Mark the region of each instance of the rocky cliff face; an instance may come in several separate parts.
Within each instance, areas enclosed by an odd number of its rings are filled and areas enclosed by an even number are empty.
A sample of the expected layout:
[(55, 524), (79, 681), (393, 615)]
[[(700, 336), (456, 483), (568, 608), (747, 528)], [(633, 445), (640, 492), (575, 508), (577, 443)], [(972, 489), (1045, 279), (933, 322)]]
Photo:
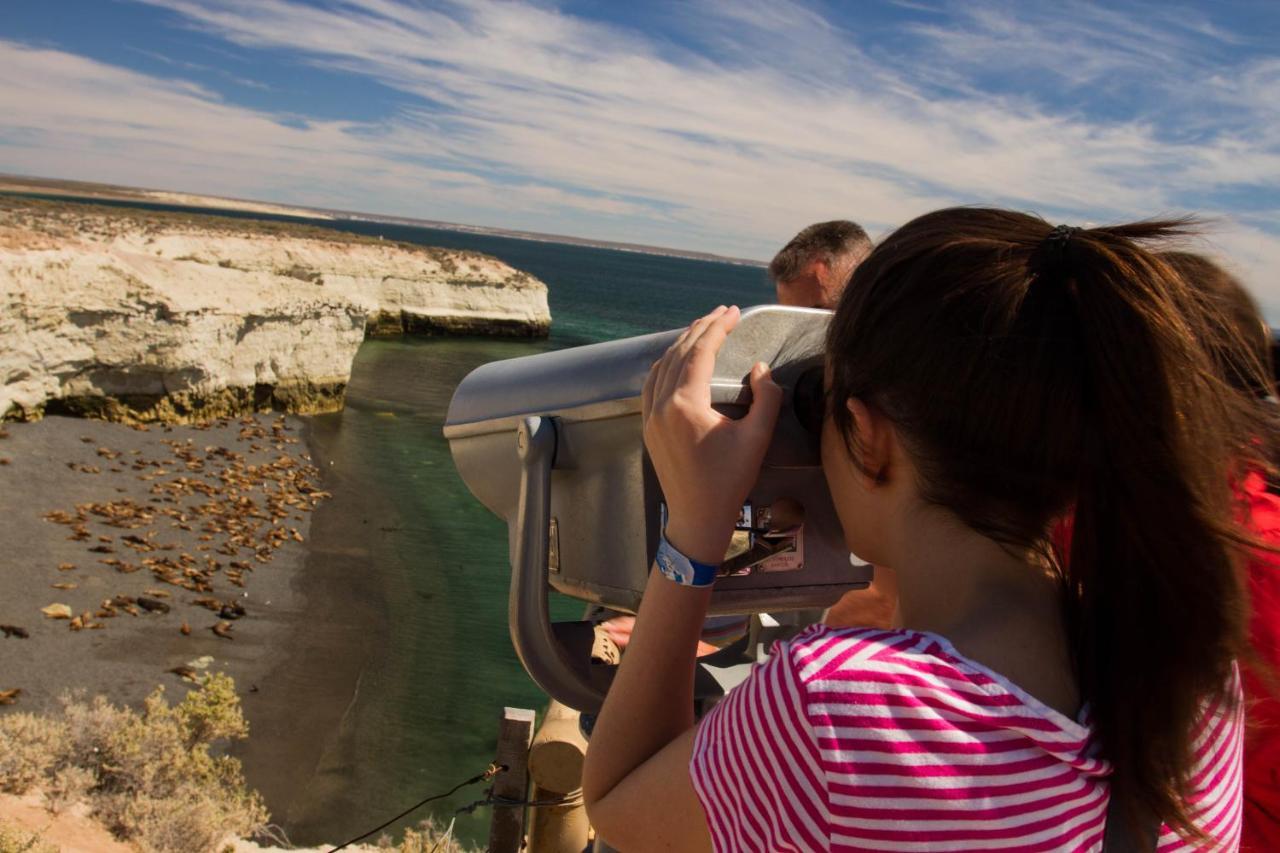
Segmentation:
[(45, 412), (76, 413), (127, 421), (200, 419), (264, 408), (314, 413), (340, 408), (355, 353), (366, 334), (450, 333), (546, 336), (551, 325), (545, 284), (494, 259), (480, 254), (411, 246), (291, 224), (0, 199), (0, 416), (28, 420)]

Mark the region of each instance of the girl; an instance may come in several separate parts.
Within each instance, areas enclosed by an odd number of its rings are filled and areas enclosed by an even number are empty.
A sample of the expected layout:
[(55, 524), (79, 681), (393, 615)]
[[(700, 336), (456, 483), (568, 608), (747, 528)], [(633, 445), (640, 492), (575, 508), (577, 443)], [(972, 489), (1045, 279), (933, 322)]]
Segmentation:
[[(695, 728), (691, 710), (694, 650), (710, 592), (695, 583), (725, 552), (738, 508), (754, 481), (782, 399), (763, 364), (752, 371), (753, 406), (742, 420), (731, 421), (710, 409), (708, 384), (716, 352), (739, 314), (723, 307), (694, 323), (652, 369), (644, 393), (645, 441), (670, 511), (656, 567), (650, 579), (628, 651), (593, 733), (582, 785), (592, 823), (604, 839), (623, 849), (1099, 850), (1110, 822), (1134, 844), (1164, 850), (1235, 847), (1239, 837), (1242, 711), (1235, 660), (1247, 644), (1231, 475), (1255, 464), (1259, 412), (1218, 378), (1201, 342), (1210, 339), (1205, 308), (1174, 271), (1141, 244), (1178, 234), (1178, 222), (1079, 230), (1009, 211), (957, 208), (922, 216), (893, 233), (857, 268), (831, 323), (827, 348), (828, 411), (822, 434), (822, 463), (849, 550), (897, 573), (901, 629), (815, 629), (783, 644)], [(1074, 518), (1069, 555), (1054, 549), (1051, 532), (1063, 518)]]

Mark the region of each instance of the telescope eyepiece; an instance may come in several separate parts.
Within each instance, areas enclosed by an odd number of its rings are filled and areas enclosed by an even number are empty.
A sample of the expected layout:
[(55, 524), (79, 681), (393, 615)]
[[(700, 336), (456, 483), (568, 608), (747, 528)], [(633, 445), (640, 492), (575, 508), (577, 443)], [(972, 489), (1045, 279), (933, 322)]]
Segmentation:
[(799, 423), (815, 438), (820, 438), (823, 424), (825, 419), (827, 394), (824, 385), (824, 368), (816, 365), (802, 373), (794, 385), (792, 403), (794, 412)]

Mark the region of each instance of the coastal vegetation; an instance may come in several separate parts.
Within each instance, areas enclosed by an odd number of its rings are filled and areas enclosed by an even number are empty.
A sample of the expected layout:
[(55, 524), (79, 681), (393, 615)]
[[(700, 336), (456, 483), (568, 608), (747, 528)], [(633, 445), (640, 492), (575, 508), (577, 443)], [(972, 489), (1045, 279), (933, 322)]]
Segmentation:
[(0, 821), (0, 853), (58, 853), (58, 848), (42, 838), (40, 833), (21, 828), (7, 821)]
[[(37, 792), (50, 820), (78, 806), (116, 838), (155, 853), (272, 849), (239, 841), (256, 838), (271, 845), (288, 843), (281, 832), (268, 824), (269, 815), (260, 795), (246, 787), (239, 760), (218, 751), (230, 742), (247, 738), (249, 732), (232, 679), (221, 672), (201, 676), (200, 685), (174, 706), (168, 702), (163, 686), (156, 687), (139, 710), (116, 706), (100, 695), (90, 699), (74, 693), (63, 694), (59, 711), (45, 715), (21, 712), (0, 715), (0, 794), (21, 795)], [(473, 849), (454, 838), (451, 827), (429, 818), (406, 830), (399, 842), (384, 834), (374, 844), (351, 847), (356, 851), (393, 851), (397, 853), (470, 853)], [(0, 853), (53, 853), (59, 848), (44, 838), (42, 832), (0, 819)]]
[[(153, 851), (212, 851), (229, 838), (253, 836), (267, 830), (268, 813), (259, 796), (246, 788), (238, 759), (214, 752), (217, 746), (247, 737), (248, 729), (232, 679), (216, 672), (203, 677), (201, 684), (176, 705), (168, 703), (162, 686), (154, 689), (140, 711), (114, 705), (101, 696), (89, 699), (67, 693), (58, 712), (46, 716), (20, 712), (0, 716), (0, 791), (11, 794), (41, 793), (47, 809), (54, 815), (82, 802), (88, 805), (91, 814), (118, 837)], [(23, 833), (11, 828), (1, 838), (21, 850)]]

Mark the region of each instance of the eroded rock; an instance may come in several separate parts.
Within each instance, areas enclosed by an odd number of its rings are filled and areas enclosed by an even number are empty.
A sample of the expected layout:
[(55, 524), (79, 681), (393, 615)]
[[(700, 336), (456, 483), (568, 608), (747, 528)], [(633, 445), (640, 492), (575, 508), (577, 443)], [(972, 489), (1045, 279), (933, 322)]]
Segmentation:
[(29, 420), (47, 413), (73, 414), (119, 421), (189, 421), (267, 409), (304, 413), (340, 409), (356, 351), (367, 334), (480, 334), (544, 337), (551, 326), (545, 284), (496, 259), (476, 253), (420, 247), (294, 224), (0, 198), (0, 416)]

